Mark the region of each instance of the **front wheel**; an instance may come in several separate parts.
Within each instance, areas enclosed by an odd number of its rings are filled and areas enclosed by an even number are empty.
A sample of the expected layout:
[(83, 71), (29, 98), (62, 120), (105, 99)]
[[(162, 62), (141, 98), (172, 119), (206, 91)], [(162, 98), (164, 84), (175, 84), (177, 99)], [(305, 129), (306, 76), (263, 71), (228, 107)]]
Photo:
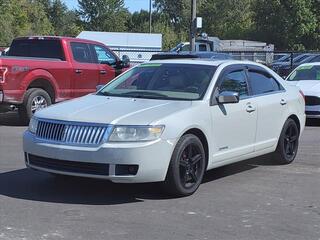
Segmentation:
[(193, 194), (197, 190), (200, 185), (202, 181), (206, 166), (206, 158), (204, 148), (201, 142), (198, 137), (192, 134), (188, 134), (181, 137), (176, 146), (173, 153), (164, 185), (166, 191), (171, 194), (175, 196), (187, 196)]
[(288, 164), (294, 161), (295, 157), (296, 157), (299, 143), (299, 139), (300, 133), (298, 127), (296, 123), (293, 119), (288, 119), (285, 123), (281, 133), (276, 151), (274, 155), (275, 160), (281, 164)]

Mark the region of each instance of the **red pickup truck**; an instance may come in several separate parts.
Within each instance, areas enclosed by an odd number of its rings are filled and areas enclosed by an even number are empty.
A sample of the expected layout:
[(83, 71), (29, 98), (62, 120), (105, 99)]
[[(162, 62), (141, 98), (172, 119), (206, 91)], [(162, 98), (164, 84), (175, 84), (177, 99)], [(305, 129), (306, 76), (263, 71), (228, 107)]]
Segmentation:
[(25, 37), (14, 39), (6, 56), (0, 56), (0, 109), (2, 112), (14, 107), (18, 108), (21, 119), (28, 121), (34, 112), (51, 104), (78, 97), (88, 94), (95, 91), (97, 86), (105, 84), (124, 71), (129, 67), (129, 58), (126, 56), (121, 60), (107, 47), (101, 43), (82, 39), (62, 37)]

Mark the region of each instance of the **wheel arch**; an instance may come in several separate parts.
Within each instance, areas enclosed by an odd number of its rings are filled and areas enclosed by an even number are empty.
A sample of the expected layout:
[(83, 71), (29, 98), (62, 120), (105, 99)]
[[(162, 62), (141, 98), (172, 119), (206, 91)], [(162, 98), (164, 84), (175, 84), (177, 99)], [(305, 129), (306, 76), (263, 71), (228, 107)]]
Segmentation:
[(55, 102), (56, 94), (54, 87), (51, 83), (51, 82), (46, 79), (42, 78), (38, 78), (32, 81), (31, 81), (27, 88), (27, 90), (33, 88), (38, 88), (42, 89), (48, 93), (53, 103)]
[(182, 136), (186, 135), (187, 134), (192, 134), (198, 137), (200, 140), (203, 146), (205, 151), (206, 163), (206, 168), (207, 168), (209, 160), (209, 148), (208, 141), (206, 136), (202, 130), (198, 128), (192, 128), (184, 132)]
[(301, 124), (299, 118), (294, 114), (293, 114), (289, 116), (288, 119), (292, 119), (297, 125), (299, 132), (300, 134), (301, 130)]

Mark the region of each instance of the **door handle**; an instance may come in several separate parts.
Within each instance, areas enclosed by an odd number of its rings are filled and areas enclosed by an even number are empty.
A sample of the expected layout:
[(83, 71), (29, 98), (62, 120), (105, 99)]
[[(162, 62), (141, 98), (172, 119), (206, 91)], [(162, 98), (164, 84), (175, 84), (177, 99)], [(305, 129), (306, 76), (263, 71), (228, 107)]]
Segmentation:
[(105, 70), (100, 70), (100, 74), (102, 75), (104, 75), (108, 72)]
[(82, 70), (81, 69), (77, 69), (76, 68), (75, 73), (80, 74), (82, 73)]
[(256, 111), (256, 108), (254, 106), (250, 105), (248, 105), (246, 109), (247, 112), (250, 113)]
[(286, 105), (287, 103), (288, 102), (284, 99), (281, 99), (280, 104), (282, 105)]

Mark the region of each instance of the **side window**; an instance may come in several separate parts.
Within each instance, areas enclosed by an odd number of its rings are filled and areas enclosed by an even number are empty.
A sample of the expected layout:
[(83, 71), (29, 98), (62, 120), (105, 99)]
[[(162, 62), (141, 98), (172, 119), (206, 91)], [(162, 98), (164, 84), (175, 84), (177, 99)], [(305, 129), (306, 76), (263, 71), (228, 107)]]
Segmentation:
[(71, 44), (71, 48), (74, 60), (81, 63), (93, 63), (91, 56), (89, 47), (88, 45), (84, 43), (72, 42)]
[(249, 71), (249, 79), (250, 85), (252, 92), (253, 95), (258, 95), (272, 92), (281, 90), (282, 88), (280, 84), (271, 76), (267, 73), (257, 72), (253, 71)]
[(223, 92), (224, 91), (231, 91), (238, 92), (241, 98), (248, 96), (248, 88), (246, 79), (246, 75), (244, 70), (237, 70), (239, 71), (234, 71), (224, 75), (223, 79), (219, 88), (219, 93)]
[(205, 44), (200, 44), (199, 47), (199, 51), (206, 52), (207, 50), (207, 45)]
[(103, 64), (114, 65), (116, 63), (116, 59), (111, 52), (107, 50), (107, 49), (97, 45), (94, 45), (94, 50), (96, 54), (98, 61), (99, 64)]

